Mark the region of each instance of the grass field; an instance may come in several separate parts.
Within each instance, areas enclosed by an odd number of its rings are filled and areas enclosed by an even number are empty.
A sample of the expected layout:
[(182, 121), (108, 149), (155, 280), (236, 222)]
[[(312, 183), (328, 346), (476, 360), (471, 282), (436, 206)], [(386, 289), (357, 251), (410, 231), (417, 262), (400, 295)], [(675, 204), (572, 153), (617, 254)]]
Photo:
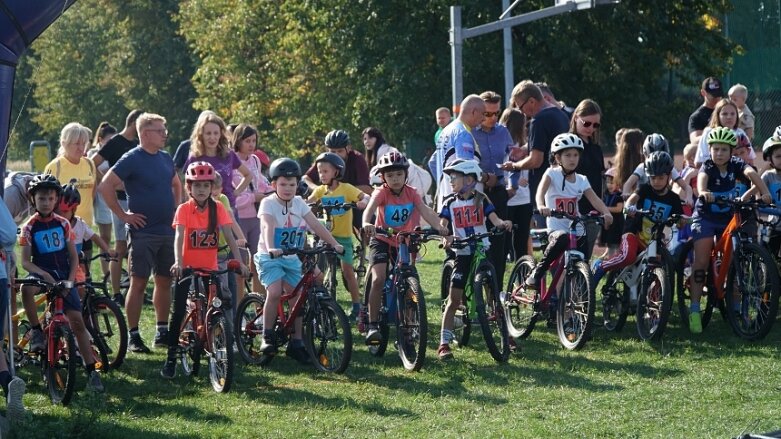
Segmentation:
[[(567, 352), (560, 347), (553, 331), (540, 325), (506, 364), (496, 364), (484, 347), (479, 331), (475, 332), (469, 347), (455, 351), (456, 360), (445, 363), (438, 361), (435, 354), (440, 316), (438, 295), (442, 252), (429, 244), (429, 252), (418, 266), (428, 302), (430, 328), (427, 361), (421, 373), (406, 373), (392, 345), (384, 358), (372, 358), (355, 332), (356, 347), (350, 367), (344, 375), (324, 375), (280, 355), (265, 369), (238, 364), (234, 389), (226, 395), (214, 394), (205, 376), (190, 380), (179, 373), (172, 382), (158, 376), (165, 352), (159, 348), (150, 355), (130, 354), (121, 369), (104, 375), (106, 395), (93, 395), (83, 390), (84, 380), (80, 371), (78, 392), (69, 408), (51, 406), (37, 370), (29, 367), (20, 372), (28, 384), (25, 399), (28, 413), (23, 425), (14, 430), (16, 438), (80, 437), (122, 438), (259, 437), (544, 437), (557, 436), (592, 437), (733, 437), (745, 430), (759, 432), (781, 428), (781, 368), (778, 364), (781, 330), (778, 325), (762, 343), (740, 342), (718, 315), (702, 335), (691, 338), (674, 316), (662, 343), (650, 344), (636, 339), (632, 317), (622, 333), (610, 334), (599, 328), (582, 352)], [(145, 309), (142, 325), (143, 338), (151, 343), (154, 329), (152, 309)]]

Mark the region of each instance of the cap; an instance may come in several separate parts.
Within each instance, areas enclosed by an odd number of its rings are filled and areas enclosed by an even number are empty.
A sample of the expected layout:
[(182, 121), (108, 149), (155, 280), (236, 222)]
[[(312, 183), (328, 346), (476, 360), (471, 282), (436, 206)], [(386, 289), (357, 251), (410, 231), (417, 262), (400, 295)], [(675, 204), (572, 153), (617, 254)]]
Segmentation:
[(717, 97), (722, 97), (724, 95), (721, 82), (718, 78), (714, 77), (708, 77), (703, 81), (702, 85), (702, 89), (712, 96)]

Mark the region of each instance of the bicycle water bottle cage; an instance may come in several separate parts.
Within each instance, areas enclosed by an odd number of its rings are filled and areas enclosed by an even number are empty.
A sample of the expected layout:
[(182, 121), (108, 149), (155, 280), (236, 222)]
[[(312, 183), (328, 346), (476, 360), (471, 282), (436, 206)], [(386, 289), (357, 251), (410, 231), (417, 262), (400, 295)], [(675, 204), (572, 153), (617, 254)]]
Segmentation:
[(318, 299), (328, 299), (330, 298), (330, 294), (328, 290), (322, 286), (316, 286), (312, 288), (311, 293), (315, 295)]

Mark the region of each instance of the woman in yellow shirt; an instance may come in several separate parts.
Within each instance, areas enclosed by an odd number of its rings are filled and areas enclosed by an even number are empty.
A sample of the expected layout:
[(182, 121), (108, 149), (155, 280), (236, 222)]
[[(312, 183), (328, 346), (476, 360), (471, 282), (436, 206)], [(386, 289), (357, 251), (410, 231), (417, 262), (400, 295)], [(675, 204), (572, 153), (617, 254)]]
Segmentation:
[(92, 134), (90, 129), (78, 123), (73, 122), (68, 124), (62, 129), (60, 137), (60, 146), (57, 157), (50, 162), (44, 169), (44, 173), (53, 175), (63, 184), (67, 184), (74, 178), (81, 197), (81, 203), (76, 211), (76, 215), (80, 217), (91, 227), (93, 226), (93, 203), (97, 181), (97, 175), (94, 163), (84, 155)]

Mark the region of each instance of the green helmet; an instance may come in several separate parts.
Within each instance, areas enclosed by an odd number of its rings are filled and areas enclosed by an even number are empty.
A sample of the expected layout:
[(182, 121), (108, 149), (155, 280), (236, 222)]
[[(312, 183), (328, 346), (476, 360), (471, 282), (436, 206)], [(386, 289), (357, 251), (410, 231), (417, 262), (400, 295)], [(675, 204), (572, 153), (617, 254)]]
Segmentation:
[(707, 138), (707, 142), (709, 146), (715, 143), (728, 144), (731, 148), (735, 148), (737, 144), (737, 138), (733, 130), (729, 128), (725, 127), (716, 127), (710, 131)]

